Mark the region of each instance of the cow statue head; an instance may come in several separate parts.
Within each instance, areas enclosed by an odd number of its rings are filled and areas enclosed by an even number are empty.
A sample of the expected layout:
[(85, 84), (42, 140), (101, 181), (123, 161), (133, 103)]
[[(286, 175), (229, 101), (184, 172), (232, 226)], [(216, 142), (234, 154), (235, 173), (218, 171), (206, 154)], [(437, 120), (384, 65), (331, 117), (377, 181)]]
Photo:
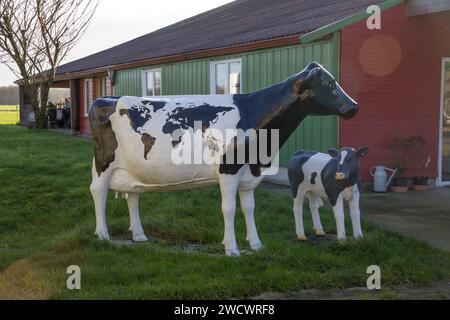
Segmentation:
[(336, 115), (342, 118), (347, 119), (353, 118), (358, 113), (358, 103), (348, 96), (335, 80), (333, 76), (322, 66), (316, 62), (312, 62), (299, 74), (300, 78), (296, 80), (293, 89), (294, 93), (302, 103), (303, 108), (308, 115)]
[(355, 150), (354, 148), (346, 147), (342, 148), (339, 150), (332, 148), (328, 150), (329, 155), (336, 159), (337, 166), (336, 168), (335, 179), (339, 181), (346, 180), (355, 180), (359, 175), (359, 163), (358, 159), (364, 157), (369, 153), (369, 149), (366, 145)]

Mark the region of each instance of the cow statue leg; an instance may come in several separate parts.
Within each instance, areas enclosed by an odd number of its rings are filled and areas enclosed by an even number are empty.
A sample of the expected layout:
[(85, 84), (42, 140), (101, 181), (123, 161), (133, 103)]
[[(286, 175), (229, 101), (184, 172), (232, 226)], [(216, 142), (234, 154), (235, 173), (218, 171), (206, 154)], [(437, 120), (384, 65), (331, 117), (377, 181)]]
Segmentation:
[(94, 161), (92, 171), (92, 182), (90, 186), (90, 190), (94, 201), (96, 218), (96, 226), (95, 235), (97, 235), (100, 240), (109, 240), (109, 236), (107, 228), (105, 213), (106, 207), (107, 198), (111, 176), (113, 170), (109, 168), (103, 172), (99, 177), (95, 169), (95, 159)]
[(130, 218), (130, 229), (132, 232), (132, 240), (135, 242), (144, 242), (148, 240), (143, 230), (141, 223), (139, 212), (139, 203), (140, 193), (129, 193), (127, 200), (129, 210)]
[(222, 202), (221, 206), (224, 219), (224, 238), (222, 244), (224, 245), (226, 254), (228, 256), (239, 256), (240, 252), (236, 240), (234, 226), (234, 220), (236, 208), (236, 194), (238, 189), (239, 181), (239, 175), (229, 175), (225, 174), (219, 176), (219, 180), (221, 193)]
[(309, 205), (312, 217), (313, 223), (313, 227), (317, 236), (324, 236), (326, 235), (323, 229), (321, 222), (319, 213), (319, 209), (323, 204), (323, 203), (320, 197), (314, 194), (310, 193), (309, 194), (308, 196), (309, 200)]
[(263, 246), (259, 238), (256, 227), (254, 216), (255, 201), (254, 198), (254, 190), (239, 190), (240, 203), (245, 219), (247, 231), (247, 237), (246, 239), (249, 243), (251, 250), (257, 251), (263, 248)]
[(295, 222), (297, 239), (301, 241), (306, 241), (307, 239), (304, 232), (303, 219), (303, 205), (305, 194), (301, 192), (299, 190), (297, 195), (294, 199), (293, 211), (294, 213)]
[(354, 239), (358, 239), (363, 237), (362, 228), (361, 230), (360, 213), (359, 204), (360, 196), (359, 189), (357, 185), (356, 184), (353, 188), (353, 192), (352, 197), (349, 201), (349, 206), (352, 225)]
[(333, 207), (333, 210), (335, 218), (336, 223), (337, 235), (337, 239), (340, 240), (345, 240), (346, 238), (345, 232), (344, 211), (344, 203), (343, 194), (341, 193), (338, 198), (336, 203)]

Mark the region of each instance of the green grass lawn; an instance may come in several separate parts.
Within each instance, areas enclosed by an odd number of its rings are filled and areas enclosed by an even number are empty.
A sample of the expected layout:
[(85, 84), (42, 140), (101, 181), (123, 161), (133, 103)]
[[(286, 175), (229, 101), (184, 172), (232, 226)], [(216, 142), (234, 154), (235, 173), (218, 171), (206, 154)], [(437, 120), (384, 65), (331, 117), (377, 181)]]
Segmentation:
[(19, 112), (16, 105), (0, 105), (0, 125), (15, 125), (20, 122), (19, 113)]
[[(150, 193), (142, 195), (141, 206), (142, 222), (147, 235), (158, 238), (147, 243), (131, 246), (121, 246), (99, 241), (94, 237), (95, 215), (89, 190), (92, 149), (89, 141), (49, 132), (9, 126), (2, 126), (0, 133), (0, 298), (49, 298), (53, 299), (110, 298), (156, 299), (161, 298), (239, 298), (253, 296), (268, 290), (287, 291), (308, 288), (338, 288), (365, 286), (367, 278), (366, 270), (369, 265), (377, 264), (381, 267), (383, 287), (407, 284), (425, 285), (434, 280), (450, 277), (450, 255), (418, 241), (381, 230), (363, 222), (365, 238), (357, 242), (349, 240), (346, 244), (312, 245), (296, 242), (290, 197), (258, 190), (256, 194), (256, 220), (260, 236), (266, 248), (260, 252), (235, 258), (225, 257), (222, 249), (223, 224), (218, 186), (170, 193)], [(107, 219), (111, 236), (115, 239), (129, 239), (129, 219), (125, 200), (115, 200), (112, 193), (108, 201)], [(70, 291), (66, 287), (66, 270), (69, 265), (81, 266), (81, 290)], [(241, 250), (247, 247), (243, 217), (240, 210), (236, 216), (236, 231)], [(334, 220), (330, 211), (324, 210), (322, 216), (326, 232), (335, 233)], [(186, 242), (204, 245), (207, 250), (190, 252), (183, 250), (181, 245)], [(305, 218), (306, 231), (312, 234), (310, 213)]]

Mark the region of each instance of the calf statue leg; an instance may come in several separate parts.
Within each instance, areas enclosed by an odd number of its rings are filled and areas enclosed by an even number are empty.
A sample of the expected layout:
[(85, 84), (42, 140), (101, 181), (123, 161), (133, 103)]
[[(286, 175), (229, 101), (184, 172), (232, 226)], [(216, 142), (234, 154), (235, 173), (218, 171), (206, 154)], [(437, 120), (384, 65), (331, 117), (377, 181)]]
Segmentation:
[(127, 200), (129, 210), (130, 218), (130, 228), (132, 232), (132, 240), (136, 242), (143, 242), (148, 240), (143, 230), (140, 219), (139, 210), (139, 201), (140, 193), (129, 193)]
[(239, 192), (241, 209), (243, 212), (245, 219), (247, 231), (247, 237), (246, 239), (249, 243), (251, 249), (257, 251), (263, 248), (263, 246), (259, 238), (256, 227), (254, 216), (255, 201), (254, 198), (254, 190), (240, 190)]
[(337, 235), (337, 239), (340, 240), (345, 240), (346, 238), (345, 232), (344, 209), (344, 204), (343, 197), (342, 193), (341, 193), (338, 198), (336, 203), (334, 207), (333, 205), (333, 210), (336, 222)]
[(297, 239), (301, 241), (306, 241), (307, 239), (304, 232), (303, 219), (303, 208), (304, 196), (306, 196), (302, 193), (298, 192), (298, 193), (295, 199), (294, 197), (294, 202), (293, 209), (295, 221)]
[(238, 187), (239, 182), (239, 178), (235, 175), (220, 175), (219, 180), (221, 192), (222, 202), (221, 206), (224, 219), (224, 239), (222, 243), (225, 247), (225, 251), (227, 256), (239, 256), (240, 252), (238, 248), (235, 235), (234, 224), (234, 220), (236, 208), (236, 195)]
[(358, 188), (355, 185), (352, 198), (349, 202), (349, 206), (352, 225), (353, 233), (353, 237), (356, 239), (362, 238), (363, 236), (360, 219), (360, 213), (359, 204), (360, 196)]
[(317, 236), (324, 236), (326, 235), (323, 229), (321, 222), (319, 213), (319, 209), (323, 204), (321, 198), (315, 195), (311, 194), (310, 193), (308, 197), (309, 199), (309, 205), (312, 217), (313, 223), (313, 227)]
[(97, 235), (100, 240), (109, 240), (109, 236), (106, 221), (105, 214), (107, 198), (112, 169), (107, 170), (101, 173), (99, 177), (95, 169), (95, 162), (92, 168), (92, 182), (90, 186), (90, 190), (94, 201), (96, 218), (96, 226), (95, 235)]

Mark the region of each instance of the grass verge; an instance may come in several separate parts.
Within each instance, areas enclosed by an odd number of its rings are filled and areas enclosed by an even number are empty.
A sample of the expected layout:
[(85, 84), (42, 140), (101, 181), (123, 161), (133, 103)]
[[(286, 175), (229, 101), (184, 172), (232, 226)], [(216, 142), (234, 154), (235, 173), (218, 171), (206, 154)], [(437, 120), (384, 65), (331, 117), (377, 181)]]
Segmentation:
[(20, 121), (19, 115), (19, 111), (16, 105), (0, 105), (0, 125), (15, 125), (19, 123)]

